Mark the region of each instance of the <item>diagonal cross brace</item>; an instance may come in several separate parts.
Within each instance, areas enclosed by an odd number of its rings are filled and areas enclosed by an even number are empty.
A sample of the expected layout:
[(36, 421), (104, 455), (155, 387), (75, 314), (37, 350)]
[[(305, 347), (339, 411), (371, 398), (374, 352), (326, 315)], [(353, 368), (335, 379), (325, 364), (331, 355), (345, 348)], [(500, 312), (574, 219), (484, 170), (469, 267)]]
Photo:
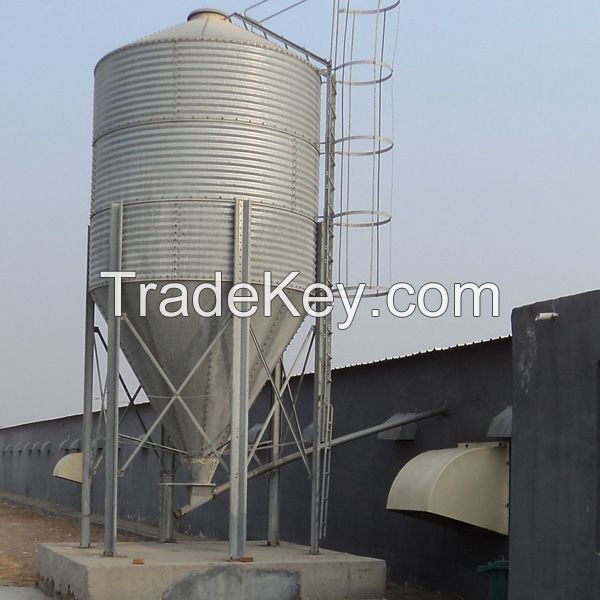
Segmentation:
[(204, 361), (209, 354), (215, 344), (225, 331), (230, 322), (231, 317), (227, 317), (217, 335), (213, 338), (204, 352), (178, 389), (174, 386), (156, 358), (152, 353), (139, 333), (128, 318), (126, 314), (123, 314), (122, 319), (127, 325), (150, 360), (173, 394), (171, 398), (160, 413), (157, 418), (140, 441), (121, 469), (120, 474), (124, 473), (126, 469), (141, 449), (142, 445), (146, 443), (150, 437), (152, 433), (161, 422), (165, 415), (175, 402), (179, 402), (190, 418), (225, 470), (229, 472), (228, 466), (217, 449), (214, 444), (182, 398), (181, 393), (191, 379), (194, 374)]
[(283, 414), (301, 455), (301, 456), (310, 478), (311, 471), (303, 444), (299, 441), (295, 431), (294, 430), (290, 418), (285, 409), (282, 398), (279, 392), (278, 387), (273, 380), (272, 374), (269, 369), (268, 364), (260, 347), (260, 345), (251, 326), (250, 328), (250, 334), (257, 350), (259, 357), (268, 376), (268, 378), (274, 391)]
[[(289, 389), (289, 384), (294, 370), (300, 358), (304, 352), (310, 339), (310, 344), (308, 350), (308, 355), (310, 352), (314, 338), (314, 327), (311, 327), (307, 333), (302, 345), (295, 358), (287, 376), (279, 392), (279, 397), (282, 398), (286, 390)], [(279, 403), (274, 403), (271, 408), (259, 432), (254, 443), (248, 459), (249, 464), (253, 458), (271, 420)], [(306, 368), (306, 360), (304, 364)]]

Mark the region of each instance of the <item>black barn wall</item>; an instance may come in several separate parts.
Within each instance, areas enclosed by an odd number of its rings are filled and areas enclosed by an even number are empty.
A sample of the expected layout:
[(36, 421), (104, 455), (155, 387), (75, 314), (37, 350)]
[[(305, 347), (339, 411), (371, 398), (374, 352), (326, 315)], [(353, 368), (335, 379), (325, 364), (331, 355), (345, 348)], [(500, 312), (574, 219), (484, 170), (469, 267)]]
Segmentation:
[[(510, 547), (511, 557), (510, 600), (597, 600), (600, 596), (600, 524), (599, 483), (600, 321), (600, 292), (596, 291), (574, 296), (541, 302), (515, 310), (513, 314), (514, 374), (515, 390), (513, 417)], [(539, 313), (558, 313), (557, 320), (535, 320)]]

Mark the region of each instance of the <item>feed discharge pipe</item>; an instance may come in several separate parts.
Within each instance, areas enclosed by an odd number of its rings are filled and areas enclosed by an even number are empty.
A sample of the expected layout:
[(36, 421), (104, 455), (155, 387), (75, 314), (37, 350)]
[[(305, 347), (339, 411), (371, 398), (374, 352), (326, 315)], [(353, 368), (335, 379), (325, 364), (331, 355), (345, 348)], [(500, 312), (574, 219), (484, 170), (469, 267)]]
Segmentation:
[[(331, 443), (332, 448), (339, 446), (389, 430), (394, 428), (424, 420), (433, 417), (447, 414), (448, 410), (447, 406), (444, 406), (405, 417), (351, 433), (334, 439)], [(248, 471), (247, 478), (249, 480), (277, 469), (286, 465), (300, 460), (302, 456), (300, 452), (296, 452), (272, 462)], [(230, 490), (230, 481), (215, 487), (211, 496), (207, 497), (206, 502), (214, 499)], [(179, 519), (203, 504), (188, 505), (180, 508), (174, 512), (175, 518)], [(313, 451), (312, 446), (305, 450), (305, 455), (311, 455)]]

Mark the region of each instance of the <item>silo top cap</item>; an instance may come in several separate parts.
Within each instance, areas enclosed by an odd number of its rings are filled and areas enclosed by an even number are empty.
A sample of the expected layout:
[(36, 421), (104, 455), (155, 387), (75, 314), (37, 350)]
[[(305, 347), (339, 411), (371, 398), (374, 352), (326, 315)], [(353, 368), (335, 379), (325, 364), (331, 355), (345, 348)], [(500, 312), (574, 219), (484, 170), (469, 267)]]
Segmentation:
[(206, 16), (216, 16), (230, 20), (229, 19), (229, 15), (225, 12), (218, 9), (206, 8), (201, 9), (197, 9), (191, 12), (188, 16), (187, 21), (189, 21)]
[(206, 40), (244, 44), (262, 48), (269, 48), (301, 60), (301, 57), (243, 27), (234, 24), (227, 13), (217, 9), (201, 9), (191, 12), (186, 21), (134, 41), (111, 52), (102, 58), (96, 68), (108, 58), (126, 50), (138, 47), (143, 44), (166, 42), (178, 42)]

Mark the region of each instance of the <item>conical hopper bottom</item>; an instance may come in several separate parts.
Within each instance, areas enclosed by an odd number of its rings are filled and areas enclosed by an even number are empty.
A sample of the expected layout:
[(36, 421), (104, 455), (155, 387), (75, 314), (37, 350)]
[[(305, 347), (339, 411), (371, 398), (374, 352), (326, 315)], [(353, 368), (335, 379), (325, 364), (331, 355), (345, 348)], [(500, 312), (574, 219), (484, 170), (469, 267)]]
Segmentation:
[[(189, 316), (165, 317), (159, 312), (159, 303), (166, 297), (157, 293), (147, 295), (147, 316), (139, 316), (139, 284), (124, 283), (122, 293), (122, 311), (135, 328), (176, 389), (182, 384), (224, 325), (229, 314), (225, 306), (221, 317), (201, 317), (194, 312), (191, 302), (193, 290), (200, 282), (184, 282), (190, 299)], [(181, 392), (181, 396), (213, 444), (218, 448), (229, 440), (231, 411), (230, 402), (232, 357), (234, 352), (232, 341), (232, 319), (225, 330)], [(303, 317), (294, 317), (279, 299), (272, 303), (272, 317), (263, 316), (261, 287), (256, 286), (259, 294), (259, 309), (252, 317), (248, 318), (271, 371), (303, 321)], [(121, 348), (154, 408), (159, 413), (174, 395), (125, 322), (121, 328)], [(181, 405), (176, 402), (165, 415), (163, 423), (175, 446), (187, 452), (193, 460), (211, 455), (211, 446), (204, 438)], [(268, 377), (252, 339), (249, 347), (250, 380), (249, 407), (253, 403)], [(93, 290), (94, 300), (103, 314), (108, 314), (107, 286)], [(288, 291), (287, 295), (302, 315), (302, 293), (297, 291)], [(209, 467), (204, 474), (196, 469), (196, 477), (209, 479), (201, 483), (209, 483), (212, 475)], [(227, 298), (230, 284), (223, 284), (223, 299)], [(177, 308), (171, 305), (170, 310)]]

